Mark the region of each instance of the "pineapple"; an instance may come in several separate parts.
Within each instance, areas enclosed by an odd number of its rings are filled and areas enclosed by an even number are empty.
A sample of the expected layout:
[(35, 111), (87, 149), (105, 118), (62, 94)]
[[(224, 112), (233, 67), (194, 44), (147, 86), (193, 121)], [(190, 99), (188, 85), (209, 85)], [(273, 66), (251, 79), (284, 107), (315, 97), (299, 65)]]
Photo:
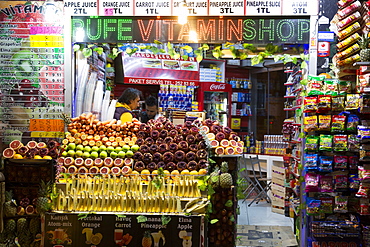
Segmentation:
[(17, 231), (18, 235), (20, 235), (24, 233), (27, 229), (28, 227), (28, 223), (26, 218), (19, 218), (17, 221)]
[(145, 231), (144, 233), (144, 237), (142, 239), (142, 247), (151, 247), (152, 243), (152, 239), (151, 235), (149, 231)]
[(370, 48), (369, 50), (370, 39), (368, 33), (364, 33), (359, 42), (360, 48), (360, 59), (363, 63), (364, 62), (370, 61)]
[(40, 186), (39, 193), (36, 202), (36, 208), (39, 213), (44, 213), (50, 210), (52, 205), (50, 198), (51, 197), (49, 197), (52, 191), (52, 184), (50, 181), (46, 183), (42, 180)]
[(12, 217), (16, 215), (17, 211), (17, 205), (14, 199), (12, 199), (13, 195), (12, 191), (6, 191), (5, 194), (5, 200), (6, 200), (4, 204), (4, 212), (5, 216), (10, 217)]
[(232, 177), (230, 173), (222, 173), (220, 176), (220, 186), (223, 188), (230, 188), (232, 186), (233, 182), (233, 181)]
[(214, 171), (210, 174), (209, 180), (213, 188), (216, 188), (220, 186), (220, 177), (219, 175), (220, 171), (218, 167), (216, 167)]
[(10, 219), (6, 221), (5, 226), (5, 232), (8, 236), (10, 234), (13, 235), (15, 233), (16, 229), (16, 221), (14, 219)]
[(221, 167), (220, 169), (222, 173), (227, 173), (229, 169), (229, 166), (227, 162), (222, 162)]
[(36, 236), (36, 234), (41, 232), (41, 223), (40, 218), (32, 218), (30, 221), (29, 227), (30, 231), (33, 236)]

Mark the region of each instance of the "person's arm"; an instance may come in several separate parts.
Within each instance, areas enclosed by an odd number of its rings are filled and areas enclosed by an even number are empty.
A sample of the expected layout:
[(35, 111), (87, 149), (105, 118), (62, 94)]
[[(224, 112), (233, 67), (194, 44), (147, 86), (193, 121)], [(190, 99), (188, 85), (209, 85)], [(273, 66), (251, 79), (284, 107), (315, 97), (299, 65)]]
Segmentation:
[(132, 114), (130, 112), (126, 112), (124, 113), (120, 116), (120, 120), (123, 122), (121, 123), (126, 122), (132, 122), (132, 118), (133, 118)]

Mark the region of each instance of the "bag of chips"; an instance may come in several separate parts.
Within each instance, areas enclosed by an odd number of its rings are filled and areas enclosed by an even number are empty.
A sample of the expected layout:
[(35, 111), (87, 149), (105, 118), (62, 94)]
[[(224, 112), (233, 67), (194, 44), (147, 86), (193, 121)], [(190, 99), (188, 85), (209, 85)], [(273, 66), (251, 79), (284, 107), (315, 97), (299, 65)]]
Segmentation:
[(343, 155), (334, 155), (334, 169), (337, 170), (343, 170), (347, 169), (348, 165), (348, 157)]
[(358, 126), (360, 122), (360, 118), (356, 115), (355, 114), (351, 114), (349, 115), (348, 115), (347, 119), (346, 130), (350, 132), (356, 132), (357, 130), (357, 126)]
[(357, 110), (359, 108), (360, 104), (360, 94), (348, 94), (347, 93), (346, 98), (345, 110)]
[(326, 78), (323, 76), (313, 76), (309, 75), (308, 78), (308, 82), (306, 86), (306, 90), (308, 94), (308, 96), (317, 95), (322, 95), (323, 93), (323, 80)]
[(318, 110), (317, 108), (318, 113), (327, 112), (331, 110), (331, 96), (327, 95), (319, 95), (318, 98)]
[(352, 135), (348, 135), (348, 151), (354, 152), (358, 152), (360, 147), (360, 141), (358, 136), (354, 134), (350, 134)]
[(332, 98), (332, 111), (343, 111), (344, 109), (345, 97), (343, 96), (337, 96)]
[(320, 212), (321, 201), (317, 199), (313, 198), (307, 197), (306, 201), (307, 205), (306, 210), (307, 215), (311, 215), (312, 216), (319, 214)]
[(351, 93), (352, 88), (352, 84), (351, 81), (347, 81), (341, 80), (339, 81), (338, 82), (338, 90), (340, 95), (346, 95), (347, 93)]
[(349, 166), (349, 170), (357, 170), (359, 163), (359, 157), (357, 156), (349, 156), (348, 162)]
[(320, 202), (321, 200), (320, 207), (320, 212), (326, 214), (332, 214), (333, 212), (334, 198), (330, 197), (320, 197)]
[(347, 213), (348, 211), (348, 196), (337, 195), (336, 197), (335, 195), (335, 206), (333, 211), (336, 213)]
[(337, 174), (335, 175), (334, 176), (334, 190), (338, 192), (339, 191), (346, 191), (348, 187), (348, 176), (344, 174)]
[(349, 177), (349, 187), (351, 191), (357, 191), (359, 189), (360, 185), (360, 180), (358, 176), (358, 174), (350, 174)]
[(326, 135), (322, 134), (318, 137), (320, 138), (319, 144), (320, 142), (319, 150), (322, 151), (332, 151), (332, 147), (333, 137), (332, 135)]
[(319, 118), (318, 129), (320, 131), (330, 131), (331, 125), (331, 115), (319, 115), (318, 118)]
[(304, 156), (305, 163), (304, 166), (306, 170), (316, 170), (317, 168), (318, 158), (318, 154), (309, 154), (305, 153)]
[(305, 191), (308, 192), (316, 192), (318, 191), (319, 179), (319, 175), (315, 173), (306, 173), (305, 178), (305, 182), (306, 186)]
[(305, 144), (305, 151), (308, 152), (317, 152), (319, 147), (319, 137), (317, 136), (309, 135), (306, 137)]
[(320, 156), (319, 158), (319, 162), (318, 171), (323, 172), (332, 172), (333, 168), (333, 157), (329, 156)]
[(330, 175), (320, 175), (319, 182), (320, 192), (333, 192), (333, 177)]
[(313, 96), (309, 97), (305, 97), (304, 100), (304, 112), (316, 112), (318, 108), (318, 98), (316, 96)]
[(316, 131), (318, 127), (317, 116), (315, 115), (311, 116), (305, 116), (304, 119), (304, 130), (305, 132), (309, 132)]
[(336, 151), (347, 151), (348, 149), (348, 136), (346, 135), (334, 135), (333, 138), (333, 150)]
[(346, 116), (344, 115), (332, 115), (331, 128), (331, 132), (341, 132), (345, 131)]

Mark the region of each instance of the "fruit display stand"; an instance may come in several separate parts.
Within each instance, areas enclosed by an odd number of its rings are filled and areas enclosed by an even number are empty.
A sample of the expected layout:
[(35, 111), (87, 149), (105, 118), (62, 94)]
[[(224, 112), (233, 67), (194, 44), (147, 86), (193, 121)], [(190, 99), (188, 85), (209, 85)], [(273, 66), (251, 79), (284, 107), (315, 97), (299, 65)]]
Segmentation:
[[(70, 120), (62, 148), (62, 157), (58, 158), (57, 195), (54, 201), (54, 210), (50, 217), (56, 216), (54, 225), (45, 224), (44, 246), (59, 244), (75, 246), (75, 244), (104, 246), (115, 244), (121, 246), (147, 246), (163, 246), (164, 242), (170, 246), (206, 246), (206, 224), (205, 220), (210, 203), (207, 193), (209, 180), (208, 171), (208, 150), (211, 140), (218, 138), (225, 145), (234, 145), (233, 150), (238, 150), (238, 138), (229, 128), (220, 126), (216, 121), (187, 121), (183, 124), (175, 125), (163, 116), (157, 120), (150, 120), (146, 125), (135, 120), (131, 123), (122, 123), (116, 120), (100, 122), (90, 113)], [(112, 224), (111, 229), (104, 227), (95, 230), (94, 224), (82, 224), (85, 218), (99, 221), (117, 221), (117, 224)], [(227, 197), (233, 198), (232, 180), (222, 180), (220, 175), (220, 182), (225, 190), (231, 190)], [(79, 230), (73, 230), (73, 236), (69, 236), (72, 230), (68, 230), (71, 225)], [(229, 207), (233, 207), (237, 204), (233, 200)], [(223, 176), (231, 176), (227, 170)], [(221, 226), (229, 223), (220, 221)], [(64, 219), (70, 223), (63, 224)], [(45, 215), (48, 223), (49, 216)]]

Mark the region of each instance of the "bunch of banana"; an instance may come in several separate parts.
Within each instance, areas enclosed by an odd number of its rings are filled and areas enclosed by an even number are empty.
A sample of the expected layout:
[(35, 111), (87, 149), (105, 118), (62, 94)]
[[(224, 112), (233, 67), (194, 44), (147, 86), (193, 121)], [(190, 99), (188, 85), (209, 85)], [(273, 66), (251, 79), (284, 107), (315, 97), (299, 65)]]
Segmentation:
[(206, 212), (206, 208), (209, 203), (210, 203), (208, 199), (206, 198), (197, 198), (190, 200), (185, 206), (183, 210), (184, 212), (189, 213), (194, 213), (203, 214)]

